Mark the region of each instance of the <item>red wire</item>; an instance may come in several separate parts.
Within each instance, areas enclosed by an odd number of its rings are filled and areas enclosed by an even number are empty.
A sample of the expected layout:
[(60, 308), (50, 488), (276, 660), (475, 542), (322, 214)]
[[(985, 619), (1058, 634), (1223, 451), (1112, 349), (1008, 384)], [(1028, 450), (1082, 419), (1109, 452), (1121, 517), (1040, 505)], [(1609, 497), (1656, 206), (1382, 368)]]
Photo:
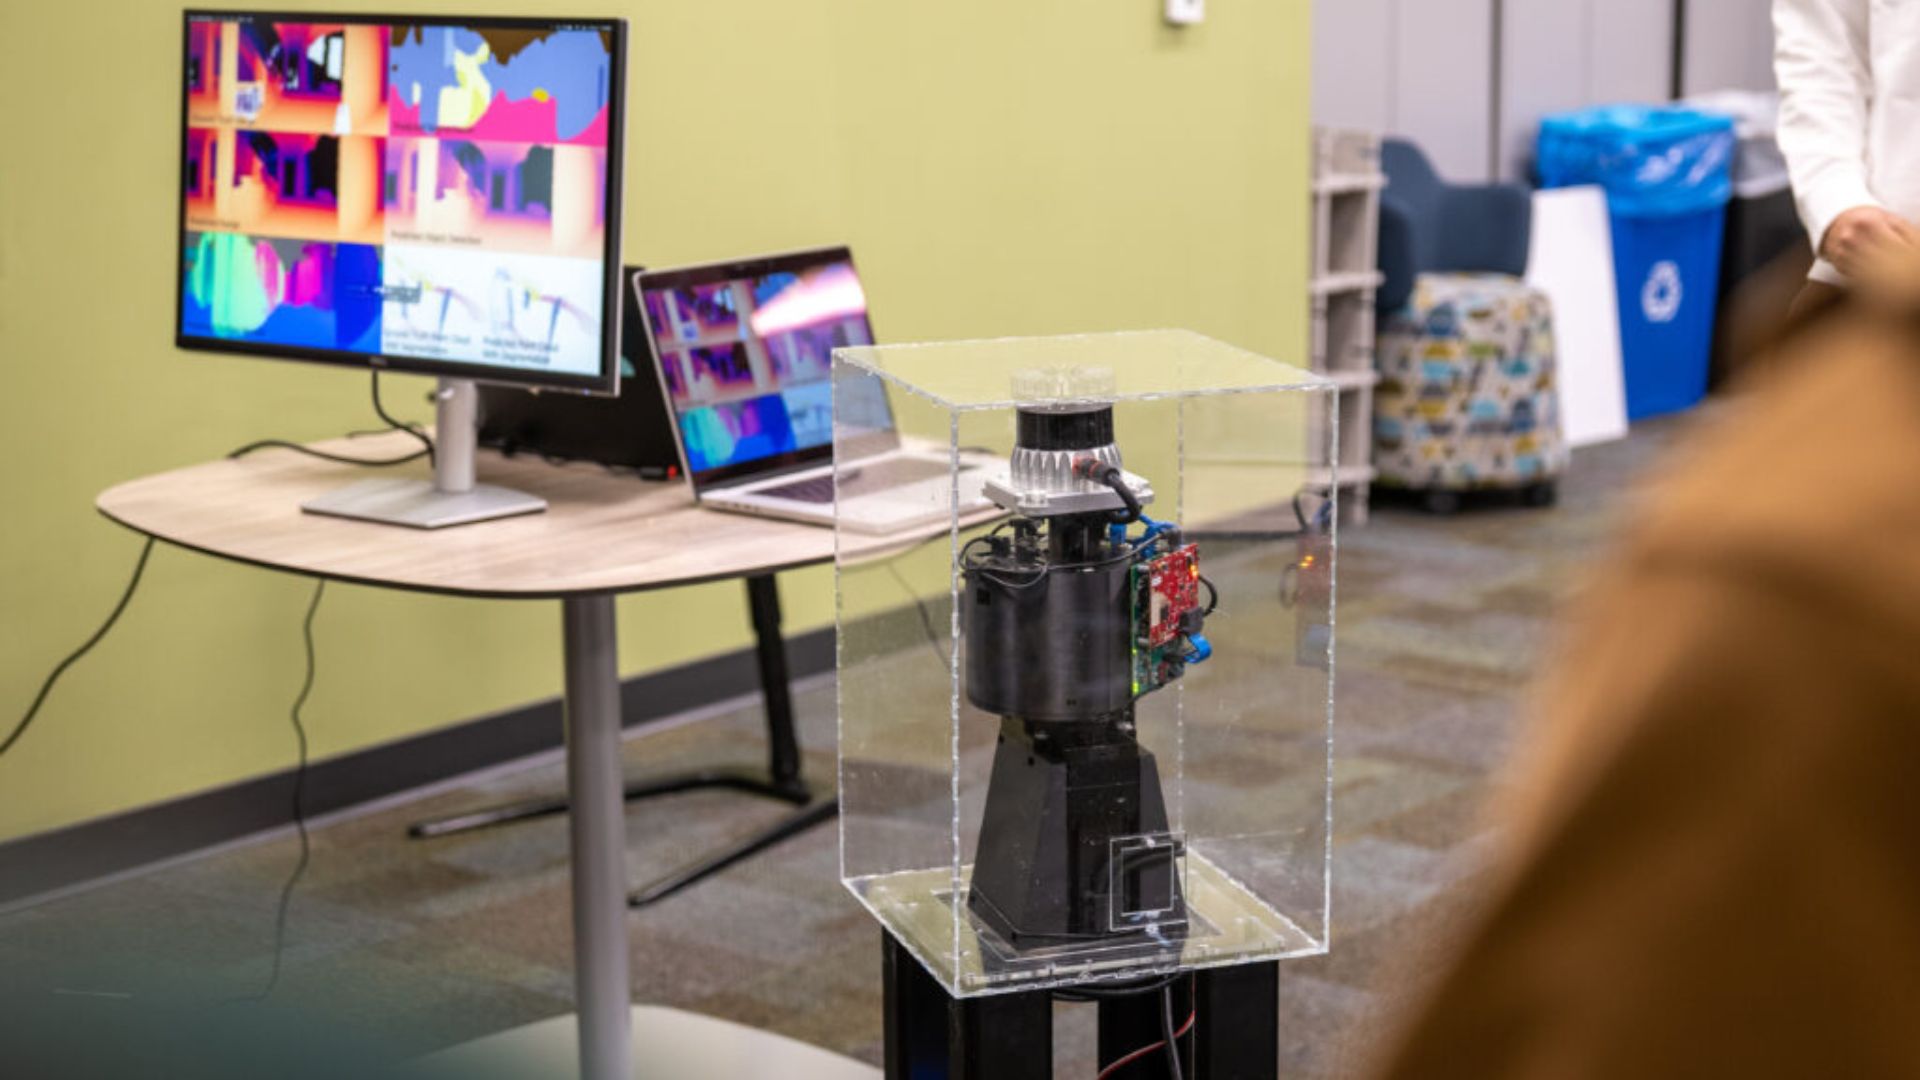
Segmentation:
[[(1112, 1074), (1129, 1064), (1164, 1048), (1167, 1040), (1161, 1039), (1147, 1046), (1131, 1052), (1107, 1066), (1096, 1076), (1095, 1080), (1109, 1080)], [(1173, 1035), (1176, 1041), (1186, 1035), (1193, 1026), (1197, 1016), (1197, 1005), (1184, 1023)]]

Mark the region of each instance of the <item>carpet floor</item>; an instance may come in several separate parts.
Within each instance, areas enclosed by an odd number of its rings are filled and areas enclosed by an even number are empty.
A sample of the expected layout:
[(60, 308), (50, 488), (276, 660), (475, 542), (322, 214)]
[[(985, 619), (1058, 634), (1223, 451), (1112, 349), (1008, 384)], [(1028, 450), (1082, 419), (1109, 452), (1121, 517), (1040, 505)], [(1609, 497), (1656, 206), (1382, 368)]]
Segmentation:
[[(1412, 509), (1376, 508), (1370, 524), (1341, 531), (1331, 953), (1281, 968), (1283, 1077), (1350, 1076), (1390, 1029), (1392, 1012), (1431, 964), (1473, 897), (1489, 833), (1480, 813), (1522, 720), (1521, 702), (1550, 634), (1553, 614), (1622, 519), (1628, 493), (1687, 423), (1638, 426), (1632, 440), (1578, 452), (1555, 508), (1494, 507), (1438, 519)], [(342, 816), (313, 830), (311, 862), (293, 896), (272, 997), (402, 1051), (424, 1051), (572, 1010), (566, 824), (560, 817), (425, 843), (406, 838), (409, 821), (562, 787), (562, 765), (551, 757), (440, 788), (430, 796)], [(882, 1040), (878, 928), (837, 881), (837, 830), (827, 825), (629, 918), (635, 997), (776, 1031), (857, 1058), (877, 1062)], [(217, 998), (260, 990), (274, 974), (275, 906), (298, 849), (287, 833), (126, 878), (0, 917), (0, 987), (125, 1001), (143, 994)], [(728, 794), (696, 793), (629, 807), (629, 875), (638, 883), (780, 815), (783, 807)], [(629, 775), (706, 763), (756, 763), (762, 751), (757, 705), (751, 703), (633, 737), (625, 745)], [(822, 778), (833, 772), (833, 686), (819, 678), (796, 688), (807, 768)], [(1057, 1017), (1056, 1075), (1093, 1076), (1092, 1008), (1061, 1004)]]

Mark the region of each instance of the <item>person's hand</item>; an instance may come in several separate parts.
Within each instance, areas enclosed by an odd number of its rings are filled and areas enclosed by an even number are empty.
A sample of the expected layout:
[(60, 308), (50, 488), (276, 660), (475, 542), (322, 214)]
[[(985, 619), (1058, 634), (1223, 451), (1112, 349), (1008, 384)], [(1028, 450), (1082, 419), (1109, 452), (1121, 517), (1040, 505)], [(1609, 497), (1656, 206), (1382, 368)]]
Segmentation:
[(1845, 211), (1831, 225), (1822, 241), (1820, 255), (1849, 278), (1857, 278), (1888, 257), (1913, 256), (1920, 247), (1920, 235), (1910, 223), (1897, 215), (1875, 206), (1861, 206)]

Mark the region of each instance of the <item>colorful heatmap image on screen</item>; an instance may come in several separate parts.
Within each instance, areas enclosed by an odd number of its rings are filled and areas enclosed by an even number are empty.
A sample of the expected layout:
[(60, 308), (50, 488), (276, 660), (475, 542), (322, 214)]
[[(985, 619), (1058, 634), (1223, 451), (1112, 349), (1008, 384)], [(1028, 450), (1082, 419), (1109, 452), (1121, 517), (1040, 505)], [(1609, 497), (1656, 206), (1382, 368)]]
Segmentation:
[(218, 232), (188, 233), (184, 273), (182, 329), (192, 336), (248, 340), (267, 344), (306, 345), (363, 353), (378, 352), (381, 346), (381, 267), (378, 249), (368, 245), (309, 241)]
[[(690, 471), (697, 474), (827, 445), (832, 437), (831, 352), (837, 347), (872, 344), (865, 294), (851, 262), (832, 261), (791, 271), (646, 290), (643, 296), (668, 397), (677, 416)], [(885, 417), (884, 390), (875, 386), (876, 410)]]
[(197, 14), (187, 24), (180, 331), (187, 338), (417, 358), (592, 377), (601, 373), (604, 353), (613, 43), (608, 30), (570, 27), (289, 22), (237, 14)]

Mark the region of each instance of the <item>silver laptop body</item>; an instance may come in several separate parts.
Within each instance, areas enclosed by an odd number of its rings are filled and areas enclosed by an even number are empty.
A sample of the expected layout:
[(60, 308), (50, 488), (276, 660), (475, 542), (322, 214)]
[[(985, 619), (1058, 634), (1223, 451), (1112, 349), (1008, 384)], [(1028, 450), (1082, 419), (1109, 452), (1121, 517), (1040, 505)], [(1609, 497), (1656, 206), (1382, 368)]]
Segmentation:
[[(836, 511), (833, 447), (831, 348), (873, 342), (864, 299), (849, 251), (844, 246), (641, 273), (632, 280), (646, 324), (645, 334), (686, 473), (701, 504), (717, 509), (819, 524), (832, 524)], [(863, 435), (841, 471), (837, 513), (846, 527), (865, 533), (886, 534), (936, 523), (952, 515), (988, 509), (984, 482), (1005, 464), (990, 455), (963, 453), (957, 481), (943, 447), (902, 445), (882, 382), (874, 376), (869, 383), (841, 386), (842, 407), (861, 406)]]

